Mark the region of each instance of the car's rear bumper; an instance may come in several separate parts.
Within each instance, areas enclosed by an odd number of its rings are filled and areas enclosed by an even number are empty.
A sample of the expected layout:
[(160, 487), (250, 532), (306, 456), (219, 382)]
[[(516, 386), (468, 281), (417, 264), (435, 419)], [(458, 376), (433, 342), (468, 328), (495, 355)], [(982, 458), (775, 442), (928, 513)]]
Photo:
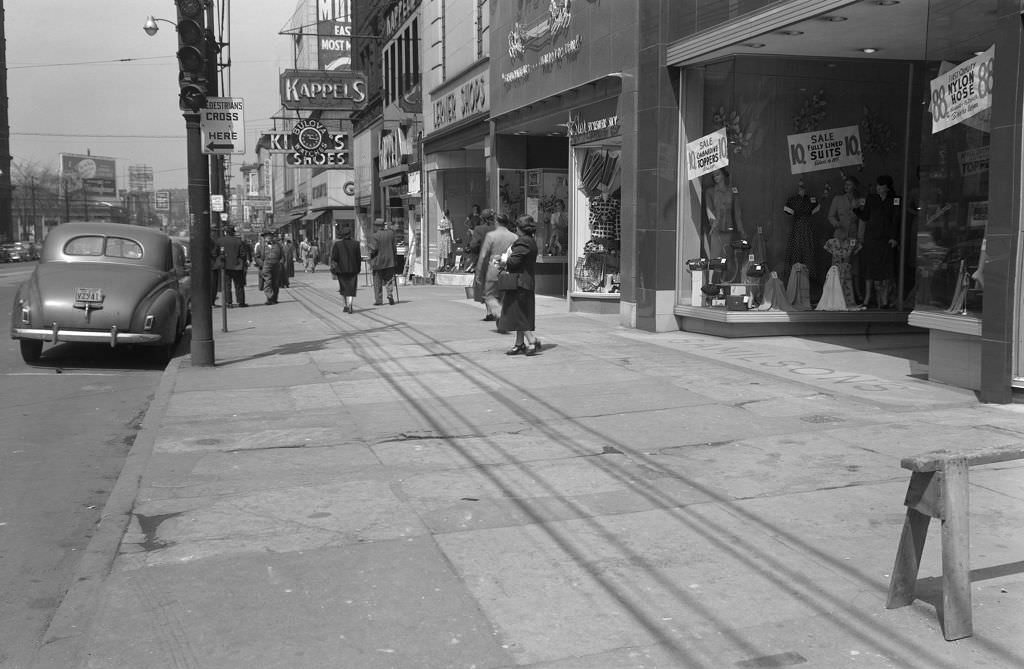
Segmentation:
[(116, 326), (107, 331), (60, 330), (56, 325), (50, 329), (12, 328), (10, 336), (14, 339), (31, 339), (52, 342), (74, 342), (105, 343), (113, 347), (122, 344), (158, 344), (161, 340), (161, 335), (156, 333), (129, 333), (119, 331)]

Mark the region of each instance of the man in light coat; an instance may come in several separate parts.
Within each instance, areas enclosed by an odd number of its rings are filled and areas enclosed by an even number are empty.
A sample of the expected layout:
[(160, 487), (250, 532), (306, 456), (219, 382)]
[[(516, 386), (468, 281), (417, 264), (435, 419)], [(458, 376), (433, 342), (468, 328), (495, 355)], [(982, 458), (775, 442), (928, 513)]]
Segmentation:
[(501, 296), (497, 286), (497, 278), (501, 256), (506, 252), (517, 239), (517, 235), (513, 230), (514, 224), (503, 214), (498, 216), (495, 229), (486, 233), (482, 243), (476, 267), (476, 275), (474, 285), (474, 295), (484, 302), (486, 309), (486, 314), (482, 321), (497, 321), (501, 314)]

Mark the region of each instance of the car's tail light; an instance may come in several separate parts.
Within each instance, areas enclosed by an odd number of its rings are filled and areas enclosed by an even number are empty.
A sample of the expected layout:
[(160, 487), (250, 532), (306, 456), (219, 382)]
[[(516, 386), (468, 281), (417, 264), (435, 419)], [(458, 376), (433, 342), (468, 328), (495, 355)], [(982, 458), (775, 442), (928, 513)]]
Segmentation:
[(152, 314), (148, 314), (145, 319), (144, 324), (144, 330), (148, 331), (153, 329), (154, 322), (156, 317)]
[(31, 310), (28, 304), (21, 300), (21, 313), (20, 317), (23, 324), (27, 325), (31, 323)]

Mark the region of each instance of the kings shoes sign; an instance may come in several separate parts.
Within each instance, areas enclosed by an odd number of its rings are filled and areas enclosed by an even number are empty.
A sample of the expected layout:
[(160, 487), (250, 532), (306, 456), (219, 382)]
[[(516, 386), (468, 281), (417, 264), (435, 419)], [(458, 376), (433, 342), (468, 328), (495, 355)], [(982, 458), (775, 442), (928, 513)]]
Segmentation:
[(343, 110), (361, 109), (366, 99), (366, 80), (364, 74), (360, 72), (345, 70), (326, 71), (318, 70), (286, 70), (280, 77), (281, 102), (283, 107), (290, 110), (318, 110), (322, 109)]

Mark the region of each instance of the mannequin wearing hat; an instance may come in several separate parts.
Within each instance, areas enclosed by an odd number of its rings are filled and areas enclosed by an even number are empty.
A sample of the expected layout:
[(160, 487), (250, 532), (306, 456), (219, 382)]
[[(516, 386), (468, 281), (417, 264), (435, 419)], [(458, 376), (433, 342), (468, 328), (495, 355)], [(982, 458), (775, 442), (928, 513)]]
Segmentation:
[(896, 251), (899, 244), (901, 212), (901, 198), (895, 193), (893, 178), (888, 175), (881, 175), (876, 180), (875, 192), (865, 198), (863, 206), (855, 210), (859, 217), (865, 221), (863, 245), (861, 253), (862, 274), (865, 284), (865, 294), (864, 307), (868, 306), (874, 292), (876, 296), (876, 303), (879, 308), (892, 308), (892, 284), (896, 271), (897, 256)]

